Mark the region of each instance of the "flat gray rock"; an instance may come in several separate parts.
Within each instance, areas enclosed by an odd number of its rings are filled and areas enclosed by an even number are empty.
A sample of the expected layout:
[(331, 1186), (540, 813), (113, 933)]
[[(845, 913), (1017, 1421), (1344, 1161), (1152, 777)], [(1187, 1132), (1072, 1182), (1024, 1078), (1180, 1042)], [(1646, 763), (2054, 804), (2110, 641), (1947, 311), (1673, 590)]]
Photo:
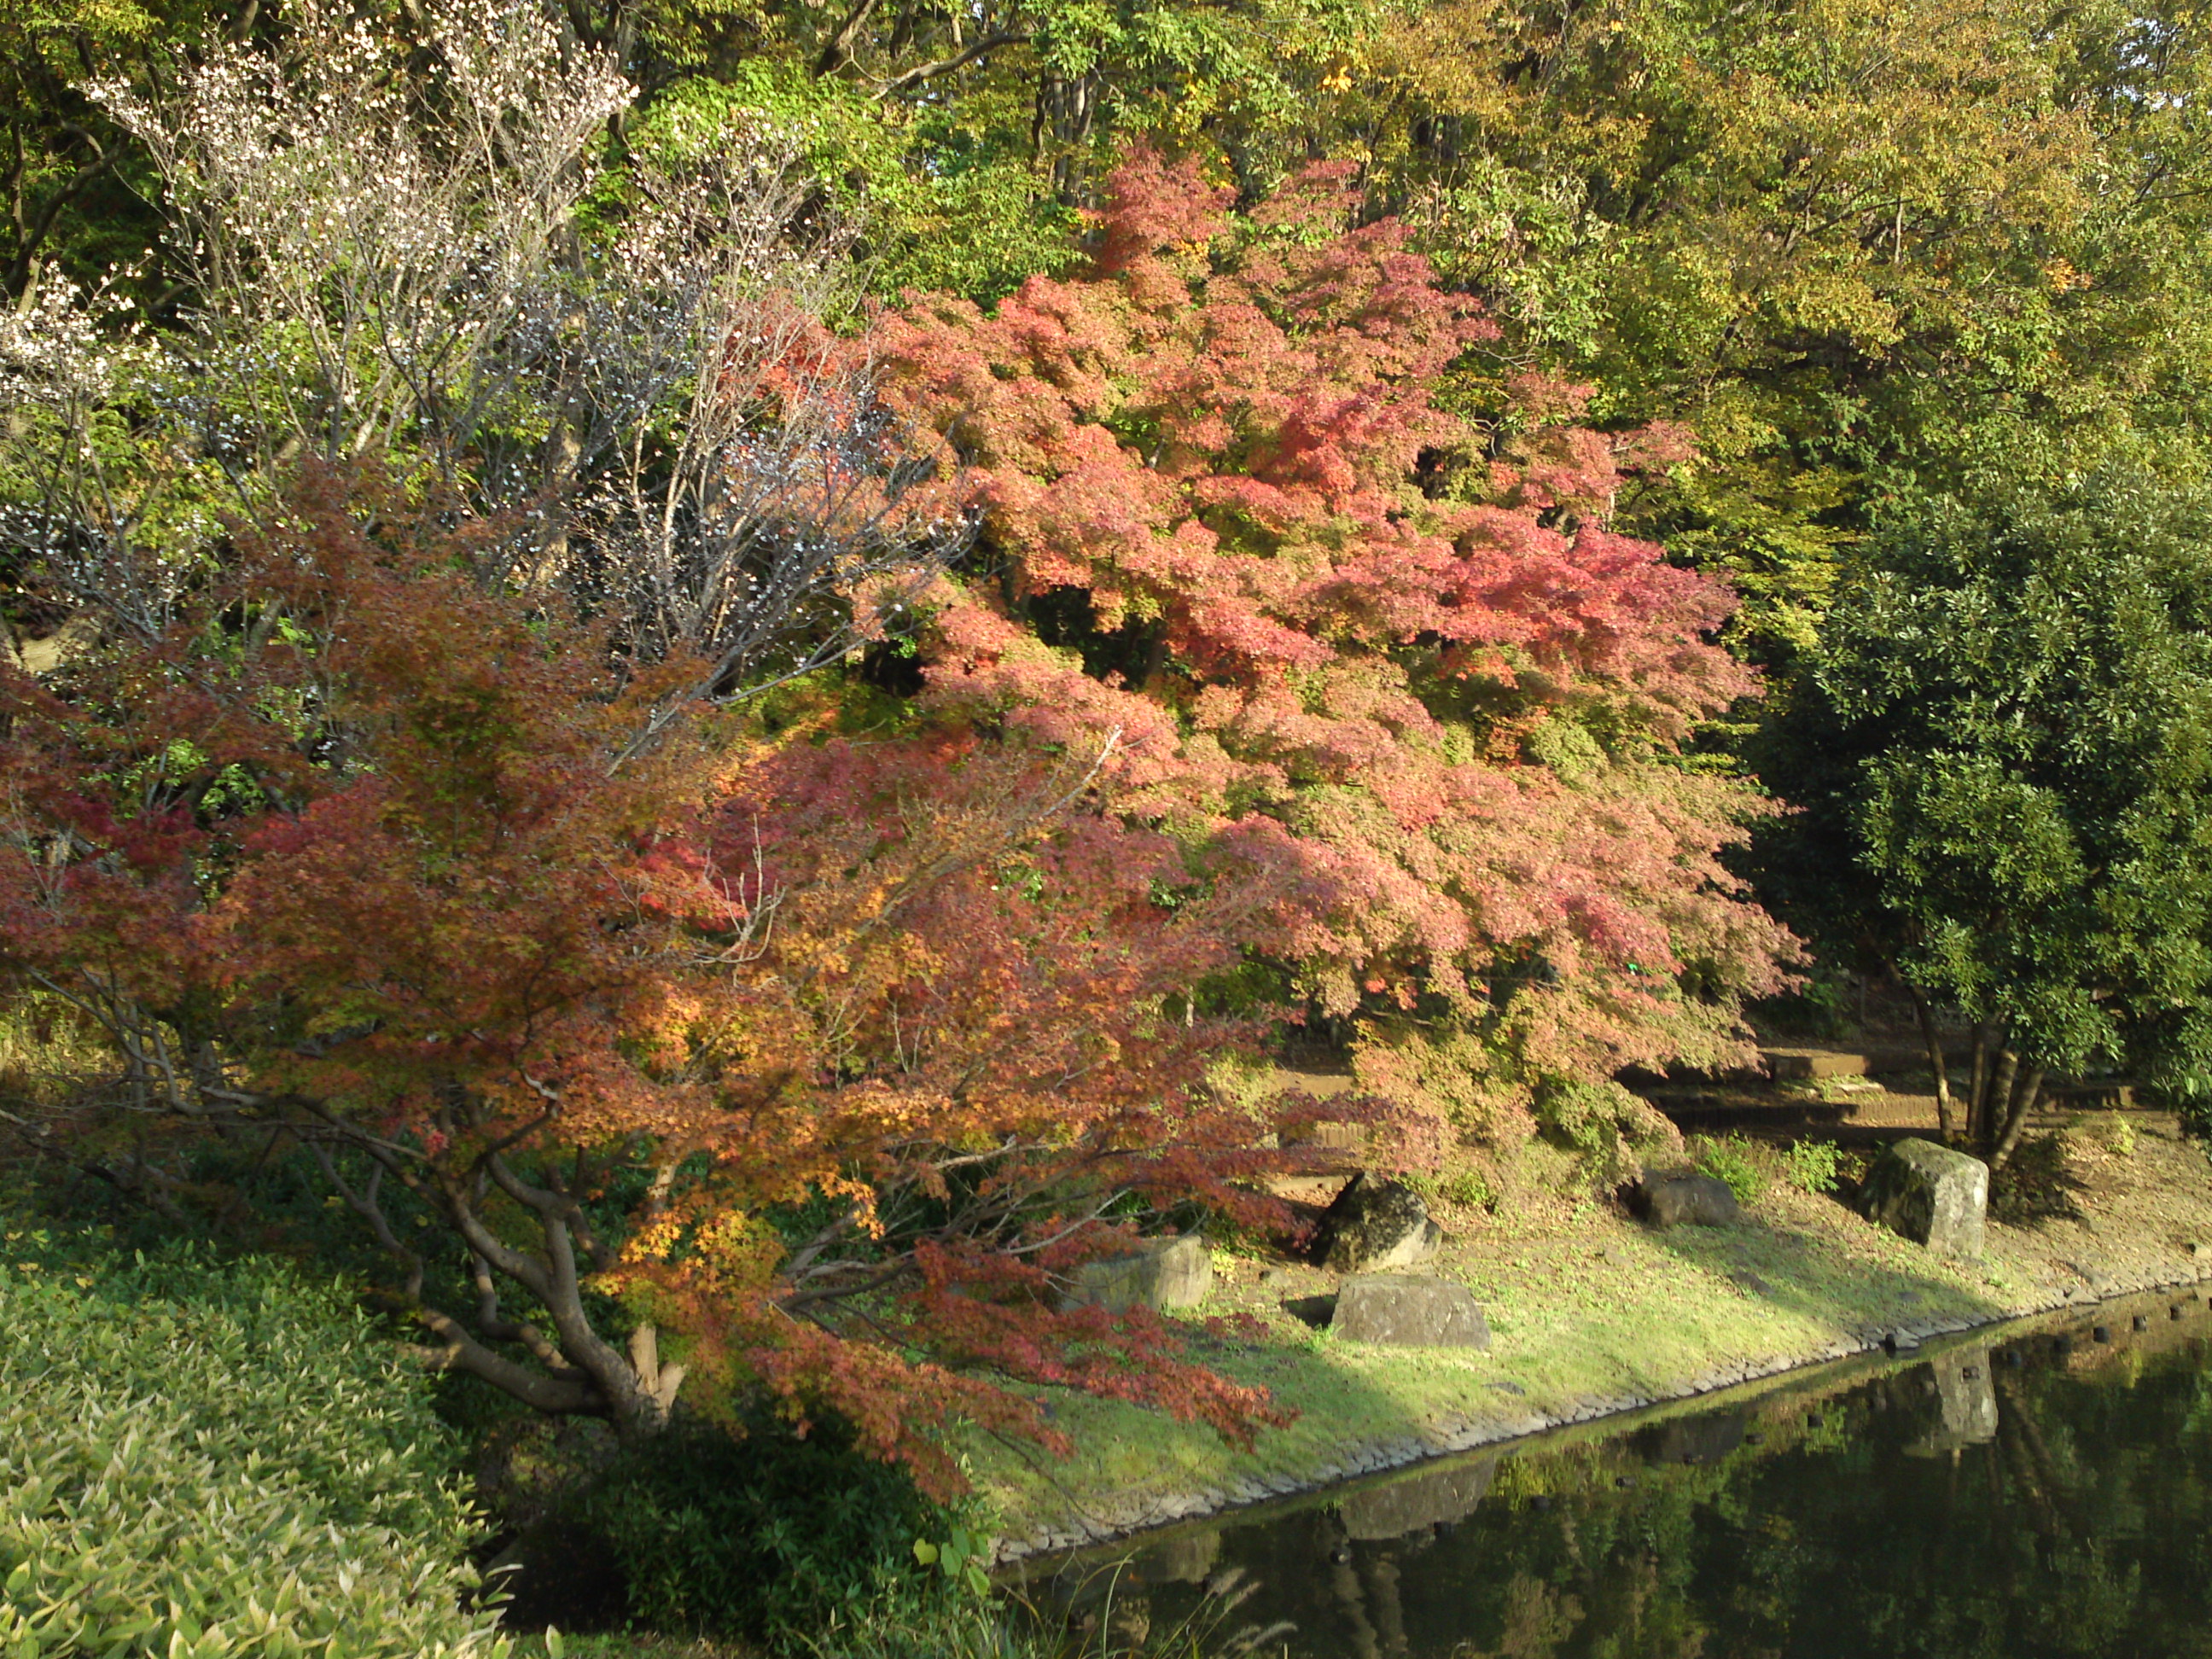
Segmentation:
[(1433, 1256), (1443, 1241), (1442, 1231), (1430, 1217), (1420, 1194), (1402, 1182), (1387, 1182), (1364, 1171), (1346, 1186), (1323, 1215), (1316, 1237), (1315, 1255), (1328, 1267), (1339, 1273), (1359, 1273), (1413, 1266)]
[(1905, 1139), (1893, 1144), (1873, 1165), (1861, 1189), (1856, 1207), (1868, 1218), (1935, 1252), (1966, 1258), (1978, 1257), (1983, 1251), (1990, 1171), (1981, 1160), (1924, 1139)]
[(1343, 1281), (1329, 1328), (1339, 1339), (1379, 1345), (1402, 1346), (1460, 1346), (1487, 1351), (1491, 1339), (1482, 1309), (1466, 1287), (1455, 1282), (1424, 1275), (1386, 1273), (1356, 1275)]
[(1213, 1282), (1209, 1245), (1200, 1234), (1148, 1241), (1145, 1249), (1133, 1255), (1088, 1262), (1075, 1269), (1073, 1284), (1060, 1302), (1063, 1310), (1099, 1305), (1117, 1312), (1139, 1305), (1162, 1311), (1195, 1307), (1204, 1301)]
[(1649, 1224), (1663, 1229), (1686, 1224), (1732, 1225), (1741, 1220), (1741, 1210), (1733, 1191), (1718, 1178), (1692, 1170), (1647, 1172), (1629, 1193), (1631, 1209)]

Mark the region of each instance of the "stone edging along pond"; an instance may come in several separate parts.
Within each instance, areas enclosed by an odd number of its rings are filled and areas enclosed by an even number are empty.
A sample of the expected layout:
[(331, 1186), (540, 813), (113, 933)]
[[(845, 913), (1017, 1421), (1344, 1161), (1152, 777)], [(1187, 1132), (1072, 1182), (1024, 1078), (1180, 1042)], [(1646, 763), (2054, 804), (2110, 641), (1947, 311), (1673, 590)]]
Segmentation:
[[(1816, 1365), (2138, 1292), (2198, 1285), (2211, 1279), (2212, 1173), (2198, 1152), (2182, 1191), (2162, 1190), (2157, 1216), (2110, 1212), (2038, 1229), (1995, 1228), (1983, 1262), (1951, 1265), (1869, 1227), (1840, 1230), (1832, 1204), (1786, 1204), (1762, 1226), (1653, 1236), (1632, 1226), (1565, 1241), (1522, 1240), (1511, 1259), (1491, 1245), (1446, 1264), (1485, 1297), (1498, 1339), (1490, 1355), (1345, 1348), (1279, 1329), (1267, 1342), (1221, 1343), (1201, 1358), (1237, 1380), (1264, 1382), (1301, 1414), (1290, 1429), (1265, 1431), (1249, 1452), (1136, 1407), (1056, 1395), (1052, 1415), (1079, 1447), (1064, 1465), (983, 1449), (970, 1461), (980, 1492), (1000, 1516), (1001, 1565), (1321, 1488), (1442, 1455), (1705, 1395)], [(1579, 1256), (1603, 1263), (1592, 1288), (1558, 1264)]]
[[(1808, 1409), (1875, 1381), (1933, 1362), (1945, 1430), (1954, 1428), (1954, 1410), (1972, 1411), (1958, 1395), (1998, 1349), (2012, 1349), (2056, 1337), (2052, 1353), (2100, 1356), (2108, 1366), (2134, 1350), (2166, 1351), (2179, 1340), (2203, 1353), (2212, 1295), (2193, 1286), (2212, 1279), (2207, 1275), (2089, 1301), (2069, 1299), (2048, 1310), (1935, 1334), (1923, 1345), (1877, 1346), (1837, 1358), (1583, 1419), (1559, 1421), (1534, 1434), (1474, 1443), (1461, 1452), (1415, 1459), (1261, 1501), (1227, 1515), (1200, 1515), (1111, 1539), (1009, 1559), (1000, 1578), (1020, 1595), (1068, 1605), (1134, 1566), (1142, 1583), (1192, 1577), (1170, 1566), (1222, 1522), (1264, 1528), (1320, 1507), (1337, 1508), (1352, 1539), (1394, 1537), (1461, 1521), (1474, 1504), (1490, 1499), (1504, 1460), (1571, 1455), (1577, 1449), (1620, 1446), (1626, 1452), (1630, 1478), (1610, 1480), (1613, 1486), (1636, 1485), (1633, 1470), (1653, 1455), (1640, 1433), (1692, 1419), (1682, 1462), (1718, 1462), (1736, 1439), (1702, 1440), (1696, 1425), (1710, 1414), (1735, 1429), (1744, 1444), (1759, 1444)], [(1593, 1466), (1618, 1474), (1623, 1465), (1609, 1461)], [(1662, 1449), (1657, 1462), (1674, 1462), (1674, 1452)], [(1539, 1476), (1535, 1490), (1559, 1492)]]
[(2045, 1305), (1994, 1314), (1985, 1318), (1941, 1318), (1899, 1324), (1856, 1339), (1841, 1339), (1810, 1352), (1726, 1365), (1650, 1392), (1577, 1399), (1556, 1413), (1540, 1410), (1438, 1425), (1426, 1434), (1370, 1443), (1304, 1474), (1240, 1477), (1223, 1487), (1157, 1498), (1108, 1522), (1085, 1517), (1000, 1542), (995, 1559), (1002, 1566), (1039, 1555), (1119, 1540), (1135, 1534), (1281, 1498), (1312, 1492), (1347, 1481), (1460, 1452), (1722, 1392), (1856, 1356), (1881, 1352), (1906, 1352), (1937, 1338), (2142, 1292), (2168, 1291), (2212, 1280), (2212, 1268), (2192, 1264), (2179, 1276), (2136, 1284), (2117, 1284), (2102, 1297), (2058, 1297)]

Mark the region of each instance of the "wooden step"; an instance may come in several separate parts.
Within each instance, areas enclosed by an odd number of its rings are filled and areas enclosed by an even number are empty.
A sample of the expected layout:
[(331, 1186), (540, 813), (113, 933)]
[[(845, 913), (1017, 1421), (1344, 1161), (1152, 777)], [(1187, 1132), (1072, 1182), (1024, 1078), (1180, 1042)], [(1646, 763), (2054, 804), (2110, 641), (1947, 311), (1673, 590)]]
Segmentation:
[(1660, 1089), (1645, 1091), (1645, 1099), (1681, 1128), (1696, 1131), (1798, 1125), (1834, 1126), (1849, 1119), (1856, 1110), (1853, 1103), (1799, 1098), (1763, 1100), (1711, 1091)]
[[(1778, 1080), (1805, 1079), (1923, 1072), (1929, 1068), (1925, 1048), (1884, 1045), (1847, 1049), (1802, 1047), (1763, 1048), (1759, 1052), (1769, 1075)], [(1947, 1050), (1947, 1060), (1954, 1066), (1971, 1061), (1971, 1049)]]
[(2086, 1109), (2131, 1110), (2137, 1105), (2135, 1084), (2118, 1080), (2058, 1083), (2047, 1087), (2046, 1097), (2052, 1109), (2077, 1110)]

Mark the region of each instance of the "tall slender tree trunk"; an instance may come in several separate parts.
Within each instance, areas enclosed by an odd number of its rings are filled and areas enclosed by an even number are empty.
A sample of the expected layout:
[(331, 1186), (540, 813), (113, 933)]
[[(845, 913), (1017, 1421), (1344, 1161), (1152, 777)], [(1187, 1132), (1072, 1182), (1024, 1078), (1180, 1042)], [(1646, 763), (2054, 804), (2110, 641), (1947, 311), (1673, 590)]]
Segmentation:
[(1993, 1172), (2002, 1168), (2011, 1157), (2019, 1141), (2027, 1118), (2043, 1098), (2045, 1071), (2038, 1066), (2026, 1073), (2013, 1094), (2002, 1132), (1988, 1160)]
[(1973, 1140), (1985, 1152), (1991, 1147), (2002, 1127), (2005, 1111), (2010, 1099), (2018, 1068), (2018, 1055), (2008, 1047), (1997, 1052), (1993, 1073), (1978, 1105), (1977, 1121), (1973, 1127)]
[(1892, 971), (1913, 1002), (1934, 1080), (1941, 1137), (1948, 1144), (1954, 1140), (1954, 1105), (1945, 1053), (1930, 1003), (1920, 989), (1893, 968)]
[(1978, 1020), (1974, 1025), (1968, 1087), (1963, 1103), (1965, 1135), (1971, 1140), (1975, 1133), (1978, 1105), (1986, 1084), (1990, 1056), (1988, 1022)]

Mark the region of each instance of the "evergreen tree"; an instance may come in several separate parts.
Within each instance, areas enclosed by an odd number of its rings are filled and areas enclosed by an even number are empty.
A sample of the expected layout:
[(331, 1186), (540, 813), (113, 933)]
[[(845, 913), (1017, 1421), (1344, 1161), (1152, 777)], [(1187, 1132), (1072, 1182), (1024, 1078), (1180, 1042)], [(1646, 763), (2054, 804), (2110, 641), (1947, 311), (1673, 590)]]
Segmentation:
[(2002, 1159), (2051, 1074), (2116, 1065), (2193, 1101), (2212, 1079), (2212, 494), (2117, 464), (2085, 481), (2051, 485), (2022, 475), (1983, 477), (1970, 491), (1905, 494), (1887, 506), (1820, 645), (1764, 740), (1763, 775), (1802, 809), (1767, 836), (1768, 890), (1791, 918), (1830, 947), (1887, 959), (1912, 988), (1964, 1009), (1979, 1030), (1966, 1126)]

